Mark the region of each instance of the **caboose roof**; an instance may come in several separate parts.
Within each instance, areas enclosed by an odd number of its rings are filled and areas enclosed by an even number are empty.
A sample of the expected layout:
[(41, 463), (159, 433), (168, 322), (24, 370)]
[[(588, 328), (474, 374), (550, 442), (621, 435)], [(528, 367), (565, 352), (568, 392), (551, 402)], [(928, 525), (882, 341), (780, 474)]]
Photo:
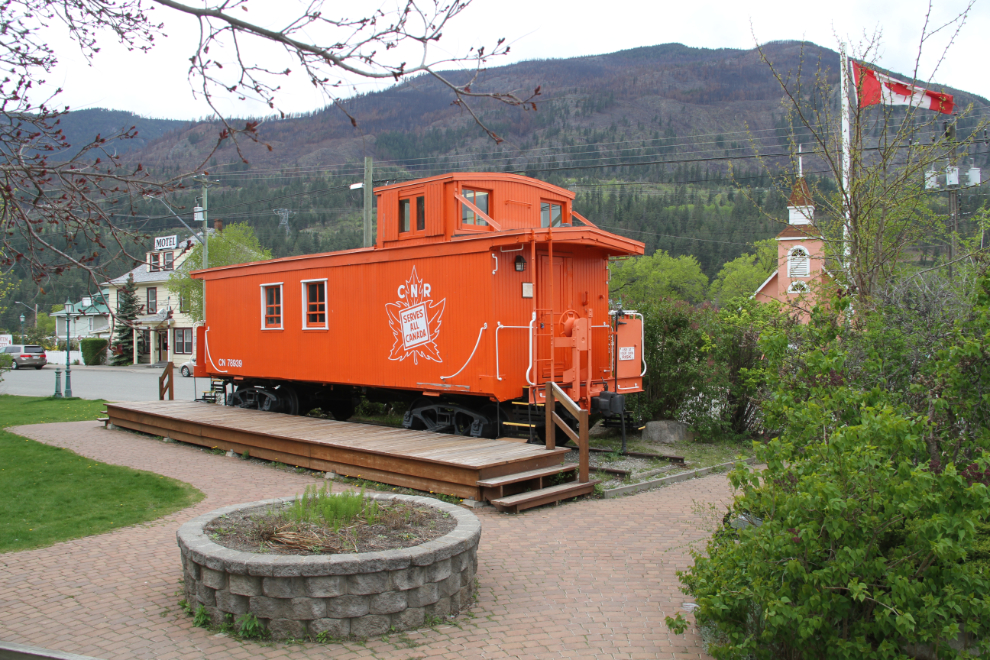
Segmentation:
[(375, 194), (393, 190), (399, 190), (410, 187), (420, 187), (428, 183), (450, 181), (494, 181), (513, 182), (548, 191), (572, 200), (576, 197), (574, 192), (549, 183), (521, 175), (509, 173), (485, 172), (457, 172), (389, 184), (374, 188)]
[(643, 255), (644, 249), (643, 243), (596, 228), (576, 226), (534, 229), (521, 229), (456, 236), (452, 240), (439, 244), (391, 245), (385, 248), (364, 248), (306, 255), (299, 255), (263, 261), (192, 271), (191, 276), (195, 279), (220, 279), (267, 272), (279, 272), (292, 268), (338, 266), (389, 261), (398, 258), (415, 257), (417, 252), (429, 257), (490, 251), (501, 246), (514, 246), (535, 241), (539, 244), (544, 244), (552, 238), (554, 246), (573, 244), (599, 248), (611, 256)]

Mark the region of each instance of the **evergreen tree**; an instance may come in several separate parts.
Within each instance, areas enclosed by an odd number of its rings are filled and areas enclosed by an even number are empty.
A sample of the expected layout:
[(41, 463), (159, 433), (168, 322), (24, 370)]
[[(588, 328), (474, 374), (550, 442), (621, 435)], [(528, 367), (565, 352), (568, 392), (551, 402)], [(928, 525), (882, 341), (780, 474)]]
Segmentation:
[(118, 307), (116, 315), (116, 329), (114, 339), (115, 354), (111, 363), (115, 366), (129, 365), (133, 363), (134, 338), (131, 323), (136, 320), (139, 312), (139, 302), (136, 290), (136, 285), (133, 278), (133, 274), (129, 274), (127, 281), (118, 293)]

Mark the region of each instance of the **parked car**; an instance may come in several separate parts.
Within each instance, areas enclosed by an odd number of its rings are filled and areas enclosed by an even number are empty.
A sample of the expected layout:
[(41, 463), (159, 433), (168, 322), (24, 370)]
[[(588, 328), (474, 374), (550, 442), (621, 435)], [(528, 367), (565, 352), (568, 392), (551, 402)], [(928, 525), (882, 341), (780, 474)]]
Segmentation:
[(37, 345), (10, 345), (5, 348), (4, 353), (12, 356), (12, 364), (11, 368), (15, 370), (20, 368), (33, 367), (40, 370), (47, 364), (47, 360), (44, 347)]
[(179, 369), (180, 372), (183, 377), (189, 377), (191, 376), (196, 365), (195, 358), (194, 358), (181, 365)]

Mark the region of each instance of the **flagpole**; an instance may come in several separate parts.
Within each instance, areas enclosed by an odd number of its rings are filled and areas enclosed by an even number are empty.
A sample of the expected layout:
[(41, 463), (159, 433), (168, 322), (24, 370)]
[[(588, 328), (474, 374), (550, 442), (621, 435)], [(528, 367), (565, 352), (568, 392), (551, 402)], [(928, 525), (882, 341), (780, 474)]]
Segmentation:
[(840, 95), (841, 117), (842, 163), (843, 211), (844, 218), (843, 229), (843, 239), (844, 245), (843, 250), (847, 270), (851, 250), (849, 242), (849, 227), (851, 214), (850, 210), (851, 192), (850, 188), (851, 168), (851, 143), (849, 115), (850, 111), (847, 76), (849, 68), (844, 44), (840, 44)]

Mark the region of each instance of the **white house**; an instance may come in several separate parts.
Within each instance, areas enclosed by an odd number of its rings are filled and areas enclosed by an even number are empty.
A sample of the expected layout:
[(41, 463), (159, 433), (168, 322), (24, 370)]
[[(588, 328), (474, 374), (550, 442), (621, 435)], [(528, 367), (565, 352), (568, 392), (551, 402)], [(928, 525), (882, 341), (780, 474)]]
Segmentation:
[[(166, 242), (162, 249), (148, 251), (145, 262), (128, 272), (106, 283), (109, 293), (107, 302), (110, 309), (117, 310), (119, 291), (127, 281), (129, 276), (133, 275), (140, 308), (133, 331), (136, 339), (134, 343), (134, 363), (163, 364), (168, 361), (181, 362), (194, 356), (194, 328), (196, 324), (188, 314), (188, 301), (180, 299), (169, 292), (167, 285), (170, 276), (188, 257), (201, 234), (180, 242)], [(115, 332), (114, 326), (110, 330), (111, 343)]]

